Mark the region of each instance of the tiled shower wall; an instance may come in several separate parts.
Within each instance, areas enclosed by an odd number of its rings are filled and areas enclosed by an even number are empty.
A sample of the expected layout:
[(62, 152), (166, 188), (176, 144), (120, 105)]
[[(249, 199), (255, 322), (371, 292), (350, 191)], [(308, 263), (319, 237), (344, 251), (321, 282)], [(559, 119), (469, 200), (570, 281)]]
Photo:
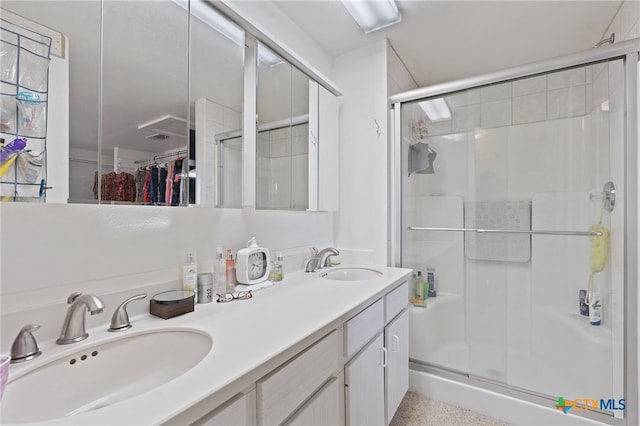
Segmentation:
[(434, 136), (469, 131), (479, 128), (485, 129), (586, 115), (598, 103), (594, 98), (594, 70), (590, 67), (568, 70), (541, 76), (469, 90), (445, 97), (453, 119), (446, 121), (432, 122), (425, 118), (428, 130), (428, 136)]
[(284, 209), (305, 210), (308, 206), (308, 122), (290, 127), (259, 132), (257, 143), (258, 148), (257, 171), (256, 203), (257, 208), (272, 209)]

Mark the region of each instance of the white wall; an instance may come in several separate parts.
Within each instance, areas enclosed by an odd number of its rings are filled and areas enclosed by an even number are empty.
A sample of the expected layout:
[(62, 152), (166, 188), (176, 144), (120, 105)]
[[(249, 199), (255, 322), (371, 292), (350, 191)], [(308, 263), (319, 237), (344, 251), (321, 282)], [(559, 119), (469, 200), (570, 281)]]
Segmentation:
[(340, 99), (340, 210), (337, 214), (335, 230), (336, 242), (342, 253), (349, 254), (354, 262), (387, 264), (389, 245), (388, 219), (391, 215), (388, 189), (389, 183), (389, 110), (388, 97), (393, 94), (416, 88), (416, 83), (400, 59), (387, 41), (385, 40), (353, 51), (334, 59), (333, 78), (337, 85), (343, 89), (343, 95)]
[[(339, 203), (340, 207), (335, 228), (337, 246), (344, 252), (352, 252), (357, 260), (367, 262), (385, 264), (387, 260), (386, 255), (387, 203), (387, 140), (386, 77), (386, 42), (380, 42), (337, 57), (334, 64), (333, 78), (343, 90), (343, 96), (340, 100), (340, 169), (341, 189)], [(376, 120), (380, 127), (379, 135), (377, 131)]]

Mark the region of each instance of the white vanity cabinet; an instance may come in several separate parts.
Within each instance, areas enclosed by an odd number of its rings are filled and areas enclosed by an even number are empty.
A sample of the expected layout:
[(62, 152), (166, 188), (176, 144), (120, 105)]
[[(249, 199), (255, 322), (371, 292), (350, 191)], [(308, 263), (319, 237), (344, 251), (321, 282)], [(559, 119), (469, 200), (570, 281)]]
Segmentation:
[(341, 426), (345, 424), (344, 404), (344, 376), (342, 372), (331, 379), (297, 412), (284, 424), (294, 426), (325, 426), (329, 425), (336, 426)]
[(386, 326), (384, 331), (386, 352), (387, 356), (387, 363), (385, 371), (385, 407), (386, 425), (390, 423), (402, 400), (408, 389), (409, 347), (408, 343), (409, 339), (409, 316), (407, 308)]
[[(297, 342), (295, 348), (284, 344), (275, 348), (279, 355), (264, 360), (262, 365), (222, 390), (222, 395), (212, 394), (165, 424), (228, 425), (248, 426), (277, 425), (333, 426), (356, 425), (376, 426), (389, 424), (408, 388), (408, 285), (403, 274), (401, 284), (383, 292), (377, 291), (380, 296), (359, 312), (355, 309), (332, 319), (324, 328), (312, 331), (305, 343)], [(217, 398), (226, 400), (221, 406)], [(227, 393), (233, 397), (221, 397)]]
[(345, 366), (345, 379), (346, 421), (347, 425), (382, 425), (389, 424), (408, 388), (408, 322), (407, 307), (408, 285), (406, 282), (401, 285), (347, 322), (344, 327), (346, 346), (345, 350), (348, 360)]
[[(331, 390), (326, 390), (325, 386), (331, 383), (341, 372), (344, 360), (342, 354), (343, 349), (342, 327), (332, 332), (257, 382), (256, 386), (257, 398), (257, 425), (270, 425), (281, 424), (293, 416), (302, 408), (303, 413), (299, 413), (307, 422), (320, 424), (325, 413), (317, 408), (326, 405), (330, 405), (335, 398), (330, 397)], [(302, 407), (307, 401), (315, 398), (316, 402)], [(335, 412), (339, 412), (340, 407), (331, 407)]]
[(256, 399), (255, 390), (245, 394), (239, 394), (228, 401), (209, 414), (192, 423), (195, 426), (255, 426), (256, 417), (255, 414)]

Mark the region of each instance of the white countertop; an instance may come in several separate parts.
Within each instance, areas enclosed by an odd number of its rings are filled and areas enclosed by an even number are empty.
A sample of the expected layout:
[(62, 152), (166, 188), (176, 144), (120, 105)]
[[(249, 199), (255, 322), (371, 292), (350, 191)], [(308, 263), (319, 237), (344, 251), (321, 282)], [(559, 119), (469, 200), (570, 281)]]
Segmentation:
[[(192, 369), (158, 388), (103, 408), (45, 423), (75, 425), (158, 424), (167, 422), (204, 399), (213, 408), (249, 386), (258, 379), (297, 352), (303, 349), (406, 280), (412, 270), (373, 265), (364, 267), (380, 270), (384, 274), (372, 280), (351, 282), (335, 281), (319, 278), (317, 273), (307, 274), (302, 271), (287, 275), (283, 281), (269, 287), (255, 291), (252, 299), (225, 303), (197, 304), (194, 312), (167, 320), (149, 315), (131, 317), (132, 329), (118, 333), (107, 333), (108, 322), (102, 327), (88, 330), (89, 338), (77, 344), (61, 346), (52, 341), (40, 342), (42, 356), (26, 363), (11, 365), (9, 381), (46, 363), (82, 349), (136, 334), (162, 329), (191, 329), (210, 335), (214, 343), (209, 353)], [(10, 382), (5, 392), (10, 392)]]

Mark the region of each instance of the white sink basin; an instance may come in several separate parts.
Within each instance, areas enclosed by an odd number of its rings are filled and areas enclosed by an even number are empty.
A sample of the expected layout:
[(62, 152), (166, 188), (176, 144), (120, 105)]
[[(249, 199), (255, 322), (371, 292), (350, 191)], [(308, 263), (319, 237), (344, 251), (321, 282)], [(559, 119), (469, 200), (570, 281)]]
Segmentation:
[(90, 346), (64, 357), (55, 359), (11, 381), (11, 372), (2, 402), (1, 423), (18, 423), (46, 421), (102, 408), (153, 389), (185, 373), (197, 364), (212, 348), (212, 339), (207, 335), (191, 330), (164, 330), (135, 335)]
[(332, 270), (327, 272), (323, 272), (319, 277), (330, 280), (343, 281), (359, 281), (373, 279), (381, 276), (382, 272), (374, 269), (358, 267), (346, 267)]

